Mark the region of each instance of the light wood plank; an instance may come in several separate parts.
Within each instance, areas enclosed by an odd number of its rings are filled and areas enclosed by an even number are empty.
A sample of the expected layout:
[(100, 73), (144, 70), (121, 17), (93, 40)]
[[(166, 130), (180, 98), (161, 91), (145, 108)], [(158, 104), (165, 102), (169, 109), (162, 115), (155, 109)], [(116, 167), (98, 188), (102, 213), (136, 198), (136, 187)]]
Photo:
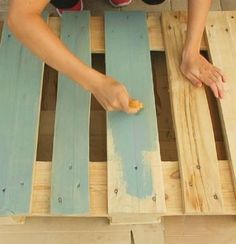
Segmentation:
[(2, 39), (0, 49), (0, 115), (0, 137), (1, 139), (0, 146), (0, 216), (28, 215), (30, 213), (32, 188), (33, 170), (33, 166), (36, 159), (37, 140), (38, 132), (39, 116), (41, 95), (43, 67), (42, 62), (37, 59), (32, 53), (21, 45), (12, 35), (5, 24), (3, 31)]
[(222, 11), (223, 10), (236, 10), (236, 1), (234, 0), (221, 0)]
[(223, 70), (227, 74), (228, 78), (227, 83), (228, 91), (224, 99), (218, 101), (223, 130), (226, 146), (228, 156), (231, 167), (235, 191), (236, 189), (236, 123), (236, 108), (235, 104), (236, 90), (236, 69), (235, 71), (236, 63), (236, 12), (222, 12), (220, 13), (216, 12), (214, 13), (210, 13), (207, 23), (206, 28), (207, 38), (210, 52), (209, 53), (213, 64), (217, 66)]
[(122, 82), (127, 88), (131, 95), (144, 103), (144, 109), (139, 114), (132, 116), (119, 112), (109, 113), (107, 120), (107, 133), (108, 175), (108, 213), (111, 215), (126, 213), (134, 214), (155, 213), (165, 212), (164, 193), (162, 171), (160, 159), (160, 154), (154, 96), (151, 70), (150, 55), (148, 44), (146, 20), (146, 15), (141, 12), (120, 13), (108, 12), (105, 15), (106, 50), (106, 70), (107, 74)]
[(156, 230), (145, 230), (144, 231), (143, 226), (136, 226), (136, 227), (133, 231), (132, 229), (132, 234), (134, 242), (134, 244), (142, 244), (146, 243), (151, 244), (165, 244), (164, 231), (164, 221), (161, 222), (163, 223), (159, 223), (155, 229)]
[[(158, 13), (147, 13), (147, 24), (148, 28), (149, 42), (150, 50), (155, 51), (163, 51), (164, 49), (160, 19), (160, 14)], [(103, 16), (91, 16), (90, 26), (91, 30), (91, 47), (92, 53), (104, 53), (105, 51), (105, 43), (104, 24), (104, 20)], [(54, 31), (57, 36), (60, 31), (60, 25), (61, 19), (57, 17), (50, 17), (49, 20), (50, 25)], [(201, 44), (201, 50), (206, 50), (206, 45), (204, 37)]]
[[(107, 210), (107, 162), (90, 162), (90, 183), (90, 213), (86, 216), (95, 217), (108, 217)], [(50, 211), (49, 204), (50, 206), (51, 172), (51, 162), (37, 162), (35, 165), (35, 170), (36, 174), (34, 183), (32, 216), (46, 216), (50, 215)], [(166, 215), (184, 215), (181, 194), (181, 186), (179, 168), (179, 162), (172, 162), (162, 162), (162, 164), (165, 188), (165, 194), (167, 210)], [(236, 215), (236, 201), (232, 182), (230, 169), (228, 161), (218, 161), (221, 183), (221, 187), (223, 194), (224, 208), (221, 214), (224, 215)], [(209, 215), (213, 215), (210, 212)]]
[(162, 19), (168, 70), (171, 104), (177, 142), (178, 157), (180, 162), (182, 191), (185, 212), (189, 214), (192, 213), (218, 213), (223, 211), (223, 205), (219, 174), (217, 162), (217, 157), (213, 131), (208, 104), (204, 88), (196, 89), (182, 74), (179, 68), (181, 60), (181, 55), (185, 36), (186, 22), (186, 16), (180, 13), (174, 14), (169, 12), (163, 14)]
[[(88, 190), (89, 186), (88, 168), (89, 158), (89, 125), (90, 103), (90, 94), (82, 88), (63, 75), (60, 74), (58, 87), (55, 128), (52, 173), (52, 183), (51, 210), (53, 214), (75, 215), (89, 212), (89, 194)], [(62, 21), (61, 38), (72, 52), (89, 65), (91, 64), (91, 57), (89, 35), (89, 12), (74, 14), (63, 14)]]
[[(186, 12), (187, 8), (188, 0), (171, 0), (171, 10), (176, 11), (181, 11), (185, 10)], [(211, 6), (211, 10), (221, 10), (221, 4), (220, 0), (212, 0)]]

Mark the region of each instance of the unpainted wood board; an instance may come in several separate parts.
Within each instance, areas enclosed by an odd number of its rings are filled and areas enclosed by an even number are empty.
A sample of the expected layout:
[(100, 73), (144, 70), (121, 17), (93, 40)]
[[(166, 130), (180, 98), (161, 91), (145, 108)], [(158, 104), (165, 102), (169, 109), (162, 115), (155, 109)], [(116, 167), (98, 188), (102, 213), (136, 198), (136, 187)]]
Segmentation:
[(235, 216), (185, 216), (181, 217), (164, 217), (165, 234), (166, 244), (175, 244), (192, 243), (196, 244), (201, 243), (207, 244), (211, 243), (220, 244), (234, 244), (236, 241), (236, 227), (235, 222), (236, 224)]
[(218, 213), (223, 211), (223, 203), (217, 159), (216, 149), (212, 125), (206, 96), (204, 88), (196, 89), (182, 74), (180, 70), (181, 55), (184, 42), (186, 25), (185, 20), (186, 16), (180, 13), (179, 14), (167, 12), (162, 15), (163, 31), (165, 44), (169, 81), (171, 104), (177, 144), (178, 156), (180, 164), (182, 190), (185, 213)]
[(22, 215), (26, 215), (30, 214), (33, 172), (33, 168), (36, 158), (37, 139), (38, 131), (40, 105), (41, 95), (43, 66), (42, 62), (37, 59), (32, 53), (21, 45), (13, 36), (6, 25), (4, 26), (0, 50), (0, 105), (0, 169), (0, 216)]
[[(65, 76), (60, 74), (58, 84), (58, 89), (56, 111), (56, 116), (54, 136), (53, 161), (52, 170), (52, 183), (51, 208), (52, 214), (75, 215), (89, 212), (89, 178), (88, 174), (89, 152), (89, 127), (90, 105), (90, 94), (78, 85)], [(63, 14), (62, 21), (61, 38), (71, 51), (87, 64), (91, 66), (91, 58), (89, 34), (89, 12), (85, 11), (81, 13), (71, 14)]]
[[(188, 10), (187, 9), (188, 0), (171, 0), (171, 10), (176, 11)], [(212, 0), (211, 6), (210, 10), (221, 10), (221, 4), (220, 0)]]
[[(107, 162), (91, 162), (90, 165), (90, 212), (88, 216), (95, 217), (107, 217)], [(50, 203), (51, 175), (51, 162), (36, 162), (35, 168), (36, 176), (35, 174), (32, 210), (31, 216), (46, 216), (50, 215), (50, 211), (49, 207)], [(184, 215), (181, 194), (181, 188), (179, 166), (179, 162), (162, 162), (163, 166), (163, 172), (165, 188), (165, 195), (167, 210), (166, 215)], [(221, 186), (223, 194), (224, 206), (223, 212), (219, 214), (228, 215), (236, 215), (236, 203), (230, 169), (228, 161), (218, 161), (221, 181)]]
[(143, 102), (145, 108), (141, 112), (136, 115), (131, 116), (121, 112), (108, 113), (107, 120), (107, 145), (108, 167), (108, 210), (109, 214), (131, 213), (159, 213), (165, 211), (164, 192), (157, 125), (151, 68), (150, 54), (149, 50), (146, 21), (146, 15), (142, 12), (117, 13), (113, 12), (106, 12), (105, 17), (106, 49), (106, 70), (107, 74), (122, 82), (127, 88), (131, 96)]
[(146, 231), (141, 224), (141, 227), (140, 225), (136, 226), (136, 228), (132, 230), (132, 234), (134, 242), (134, 244), (146, 244), (144, 243), (153, 244), (165, 244), (164, 229), (164, 225), (162, 220), (161, 224), (160, 222), (155, 229), (156, 230), (147, 229)]
[(232, 175), (235, 189), (236, 189), (236, 141), (235, 137), (236, 133), (236, 107), (234, 103), (236, 94), (236, 73), (235, 69), (236, 65), (236, 12), (212, 12), (209, 16), (206, 27), (206, 31), (209, 48), (209, 53), (213, 64), (217, 66), (224, 71), (227, 75), (227, 91), (224, 99), (218, 101), (219, 110), (222, 124), (224, 137), (229, 161), (230, 162)]
[(47, 232), (43, 233), (39, 232), (31, 233), (11, 233), (13, 234), (5, 233), (0, 233), (0, 236), (2, 243), (7, 244), (17, 243), (18, 244), (29, 244), (33, 243), (38, 244), (50, 244), (54, 243), (61, 244), (68, 244), (66, 243), (75, 244), (81, 243), (88, 244), (108, 244), (112, 243), (117, 244), (130, 244), (131, 242), (130, 232), (126, 231), (122, 232), (99, 232), (95, 231), (91, 232), (73, 232), (67, 231), (69, 232), (51, 232), (53, 233)]
[[(148, 28), (149, 42), (150, 50), (155, 51), (163, 51), (164, 49), (160, 19), (160, 14), (158, 13), (147, 13), (147, 24)], [(105, 51), (105, 43), (104, 22), (104, 17), (102, 16), (91, 16), (90, 26), (91, 30), (91, 47), (92, 53), (104, 53)], [(60, 30), (61, 20), (59, 17), (50, 17), (49, 19), (49, 23), (50, 27), (54, 30), (55, 34), (59, 34)], [(201, 50), (206, 50), (206, 45), (204, 37), (201, 44)]]
[(223, 10), (236, 10), (236, 1), (234, 0), (221, 0), (222, 11)]

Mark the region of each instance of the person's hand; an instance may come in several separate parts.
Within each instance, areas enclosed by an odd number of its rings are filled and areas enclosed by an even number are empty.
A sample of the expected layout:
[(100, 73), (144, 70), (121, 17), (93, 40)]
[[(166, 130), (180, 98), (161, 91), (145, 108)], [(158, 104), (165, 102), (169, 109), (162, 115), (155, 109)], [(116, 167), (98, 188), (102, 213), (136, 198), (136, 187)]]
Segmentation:
[(224, 87), (224, 83), (226, 80), (226, 78), (222, 71), (218, 68), (209, 63), (200, 53), (191, 55), (183, 53), (182, 62), (180, 68), (185, 77), (189, 80), (190, 80), (193, 85), (197, 87), (201, 87), (203, 83), (210, 87), (214, 94), (216, 98), (223, 98), (225, 89)]
[(133, 101), (132, 100), (129, 95), (125, 86), (119, 83), (112, 78), (107, 76), (103, 76), (105, 77), (99, 82), (95, 85), (91, 91), (100, 104), (102, 105), (105, 110), (110, 112), (113, 111), (122, 111), (130, 114), (134, 114), (138, 112), (140, 108), (132, 106), (130, 106), (130, 101)]

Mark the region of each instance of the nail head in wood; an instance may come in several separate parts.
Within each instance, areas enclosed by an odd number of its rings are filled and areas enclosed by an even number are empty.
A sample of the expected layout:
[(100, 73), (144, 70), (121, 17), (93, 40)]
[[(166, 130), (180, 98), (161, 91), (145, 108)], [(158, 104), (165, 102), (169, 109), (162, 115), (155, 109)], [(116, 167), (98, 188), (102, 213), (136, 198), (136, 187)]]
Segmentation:
[(213, 196), (215, 200), (218, 200), (218, 195), (217, 194), (213, 194), (215, 195)]
[(58, 201), (61, 205), (62, 203), (62, 198), (60, 197), (59, 196)]

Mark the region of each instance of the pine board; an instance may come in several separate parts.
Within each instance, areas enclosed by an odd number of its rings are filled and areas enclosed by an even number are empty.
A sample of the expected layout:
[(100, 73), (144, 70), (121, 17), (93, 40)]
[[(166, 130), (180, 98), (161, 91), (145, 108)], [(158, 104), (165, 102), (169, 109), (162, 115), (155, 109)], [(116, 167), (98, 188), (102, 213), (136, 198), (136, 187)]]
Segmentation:
[(106, 70), (107, 74), (122, 82), (127, 88), (131, 96), (143, 102), (145, 107), (139, 114), (131, 116), (120, 112), (108, 113), (107, 120), (107, 137), (108, 169), (108, 213), (113, 214), (128, 213), (132, 214), (147, 213), (161, 213), (165, 210), (163, 180), (162, 173), (155, 106), (151, 66), (146, 21), (146, 15), (142, 12), (118, 13), (108, 11), (105, 15), (105, 32), (106, 54)]
[[(52, 170), (52, 184), (51, 207), (52, 214), (75, 215), (89, 212), (88, 170), (89, 156), (89, 128), (90, 106), (90, 94), (84, 90), (78, 85), (63, 75), (59, 75), (58, 89), (56, 111), (56, 117), (54, 139), (53, 159)], [(81, 60), (90, 65), (91, 61), (89, 25), (90, 14), (86, 10), (85, 12), (74, 14), (73, 13), (63, 14), (62, 20), (61, 39), (75, 55), (79, 56)]]
[(206, 213), (217, 213), (222, 212), (223, 206), (219, 172), (217, 161), (217, 157), (213, 131), (208, 104), (204, 88), (200, 88), (196, 89), (182, 74), (179, 68), (181, 59), (181, 55), (185, 36), (186, 22), (186, 16), (180, 13), (173, 13), (167, 12), (162, 15), (163, 32), (165, 43), (171, 102), (173, 119), (175, 128), (178, 156), (180, 164), (181, 179), (184, 208), (185, 213), (189, 214)]

